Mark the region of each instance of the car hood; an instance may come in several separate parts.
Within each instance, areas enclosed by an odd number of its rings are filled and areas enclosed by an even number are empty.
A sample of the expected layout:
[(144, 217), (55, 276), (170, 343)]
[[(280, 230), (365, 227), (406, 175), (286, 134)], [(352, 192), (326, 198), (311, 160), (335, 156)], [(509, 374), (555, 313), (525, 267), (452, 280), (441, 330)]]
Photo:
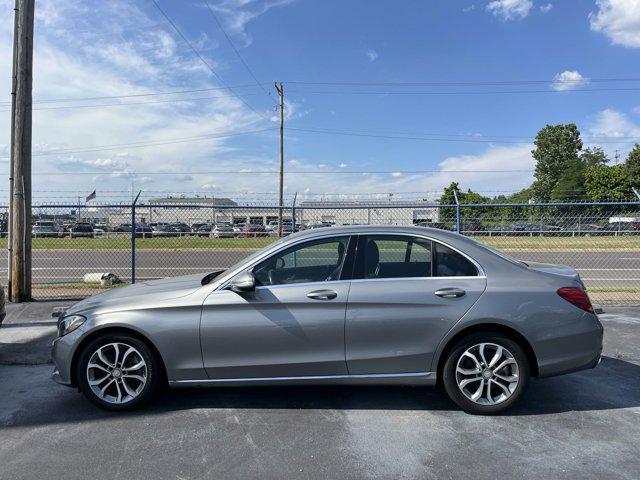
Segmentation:
[(146, 281), (126, 286), (113, 288), (104, 292), (99, 293), (77, 303), (66, 310), (65, 315), (80, 313), (90, 310), (101, 309), (116, 309), (123, 306), (131, 307), (152, 301), (157, 302), (183, 297), (196, 291), (202, 287), (201, 280), (208, 274), (205, 272), (196, 274)]

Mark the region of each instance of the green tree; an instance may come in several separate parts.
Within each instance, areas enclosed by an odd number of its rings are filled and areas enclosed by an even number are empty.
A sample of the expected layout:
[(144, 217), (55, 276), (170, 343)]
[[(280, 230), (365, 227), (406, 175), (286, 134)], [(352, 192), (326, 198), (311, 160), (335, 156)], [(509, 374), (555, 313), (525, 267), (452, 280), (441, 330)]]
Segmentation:
[(551, 192), (551, 201), (562, 202), (580, 200), (584, 198), (585, 194), (584, 176), (585, 166), (582, 159), (578, 158), (574, 158), (567, 161), (564, 169), (558, 178)]
[(586, 192), (590, 199), (597, 202), (606, 201), (621, 201), (627, 199), (632, 195), (631, 186), (631, 178), (629, 175), (627, 166), (622, 164), (609, 166), (603, 165), (597, 165), (586, 168), (584, 174)]
[(610, 161), (603, 149), (599, 147), (587, 148), (581, 153), (580, 158), (585, 166), (588, 167), (598, 165), (605, 165)]
[(580, 138), (580, 133), (575, 124), (548, 125), (539, 131), (534, 142), (536, 148), (532, 152), (533, 157), (537, 160), (535, 171), (535, 181), (532, 186), (535, 198), (539, 201), (550, 201), (555, 186), (562, 175), (575, 160), (579, 159), (579, 153), (582, 148), (582, 142)]
[(635, 144), (634, 148), (630, 152), (625, 162), (626, 170), (629, 176), (631, 185), (637, 189), (640, 189), (640, 144)]

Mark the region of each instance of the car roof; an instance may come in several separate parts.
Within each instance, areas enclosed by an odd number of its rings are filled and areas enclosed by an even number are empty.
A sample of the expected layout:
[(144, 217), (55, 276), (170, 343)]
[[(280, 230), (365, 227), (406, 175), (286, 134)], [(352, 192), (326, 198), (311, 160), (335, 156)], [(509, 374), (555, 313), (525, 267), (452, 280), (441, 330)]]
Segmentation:
[(341, 226), (336, 226), (322, 227), (309, 230), (304, 230), (291, 235), (287, 238), (294, 238), (299, 239), (308, 237), (309, 238), (321, 235), (332, 234), (339, 234), (352, 235), (372, 233), (407, 234), (424, 235), (445, 241), (449, 240), (460, 241), (472, 241), (457, 233), (441, 229), (418, 226), (377, 225), (345, 225)]

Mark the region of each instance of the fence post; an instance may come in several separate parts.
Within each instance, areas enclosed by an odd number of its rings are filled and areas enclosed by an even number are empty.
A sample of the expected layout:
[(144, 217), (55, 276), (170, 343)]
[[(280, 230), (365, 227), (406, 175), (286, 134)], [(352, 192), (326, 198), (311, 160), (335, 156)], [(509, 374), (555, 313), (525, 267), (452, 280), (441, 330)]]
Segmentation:
[(292, 204), (291, 211), (291, 218), (292, 224), (291, 233), (295, 233), (296, 231), (296, 225), (295, 208), (297, 196), (297, 192), (295, 192)]
[(453, 189), (454, 198), (456, 203), (456, 233), (460, 233), (461, 229), (460, 226), (460, 204), (458, 198), (457, 193), (455, 189)]
[(141, 193), (140, 190), (132, 203), (131, 210), (131, 216), (132, 214), (131, 223), (131, 283), (135, 285), (136, 279), (136, 214), (135, 216), (136, 208), (136, 204)]

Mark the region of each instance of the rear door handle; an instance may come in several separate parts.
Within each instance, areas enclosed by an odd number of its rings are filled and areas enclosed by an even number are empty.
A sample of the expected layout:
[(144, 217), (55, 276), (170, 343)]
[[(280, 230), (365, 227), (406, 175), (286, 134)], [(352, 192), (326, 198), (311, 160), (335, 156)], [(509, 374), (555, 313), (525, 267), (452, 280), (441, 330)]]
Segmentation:
[(434, 292), (437, 296), (445, 298), (456, 298), (464, 296), (466, 292), (464, 290), (457, 288), (443, 288)]
[(307, 297), (311, 299), (320, 300), (329, 300), (333, 299), (337, 297), (337, 293), (332, 290), (324, 289), (322, 290), (317, 290), (307, 293)]

